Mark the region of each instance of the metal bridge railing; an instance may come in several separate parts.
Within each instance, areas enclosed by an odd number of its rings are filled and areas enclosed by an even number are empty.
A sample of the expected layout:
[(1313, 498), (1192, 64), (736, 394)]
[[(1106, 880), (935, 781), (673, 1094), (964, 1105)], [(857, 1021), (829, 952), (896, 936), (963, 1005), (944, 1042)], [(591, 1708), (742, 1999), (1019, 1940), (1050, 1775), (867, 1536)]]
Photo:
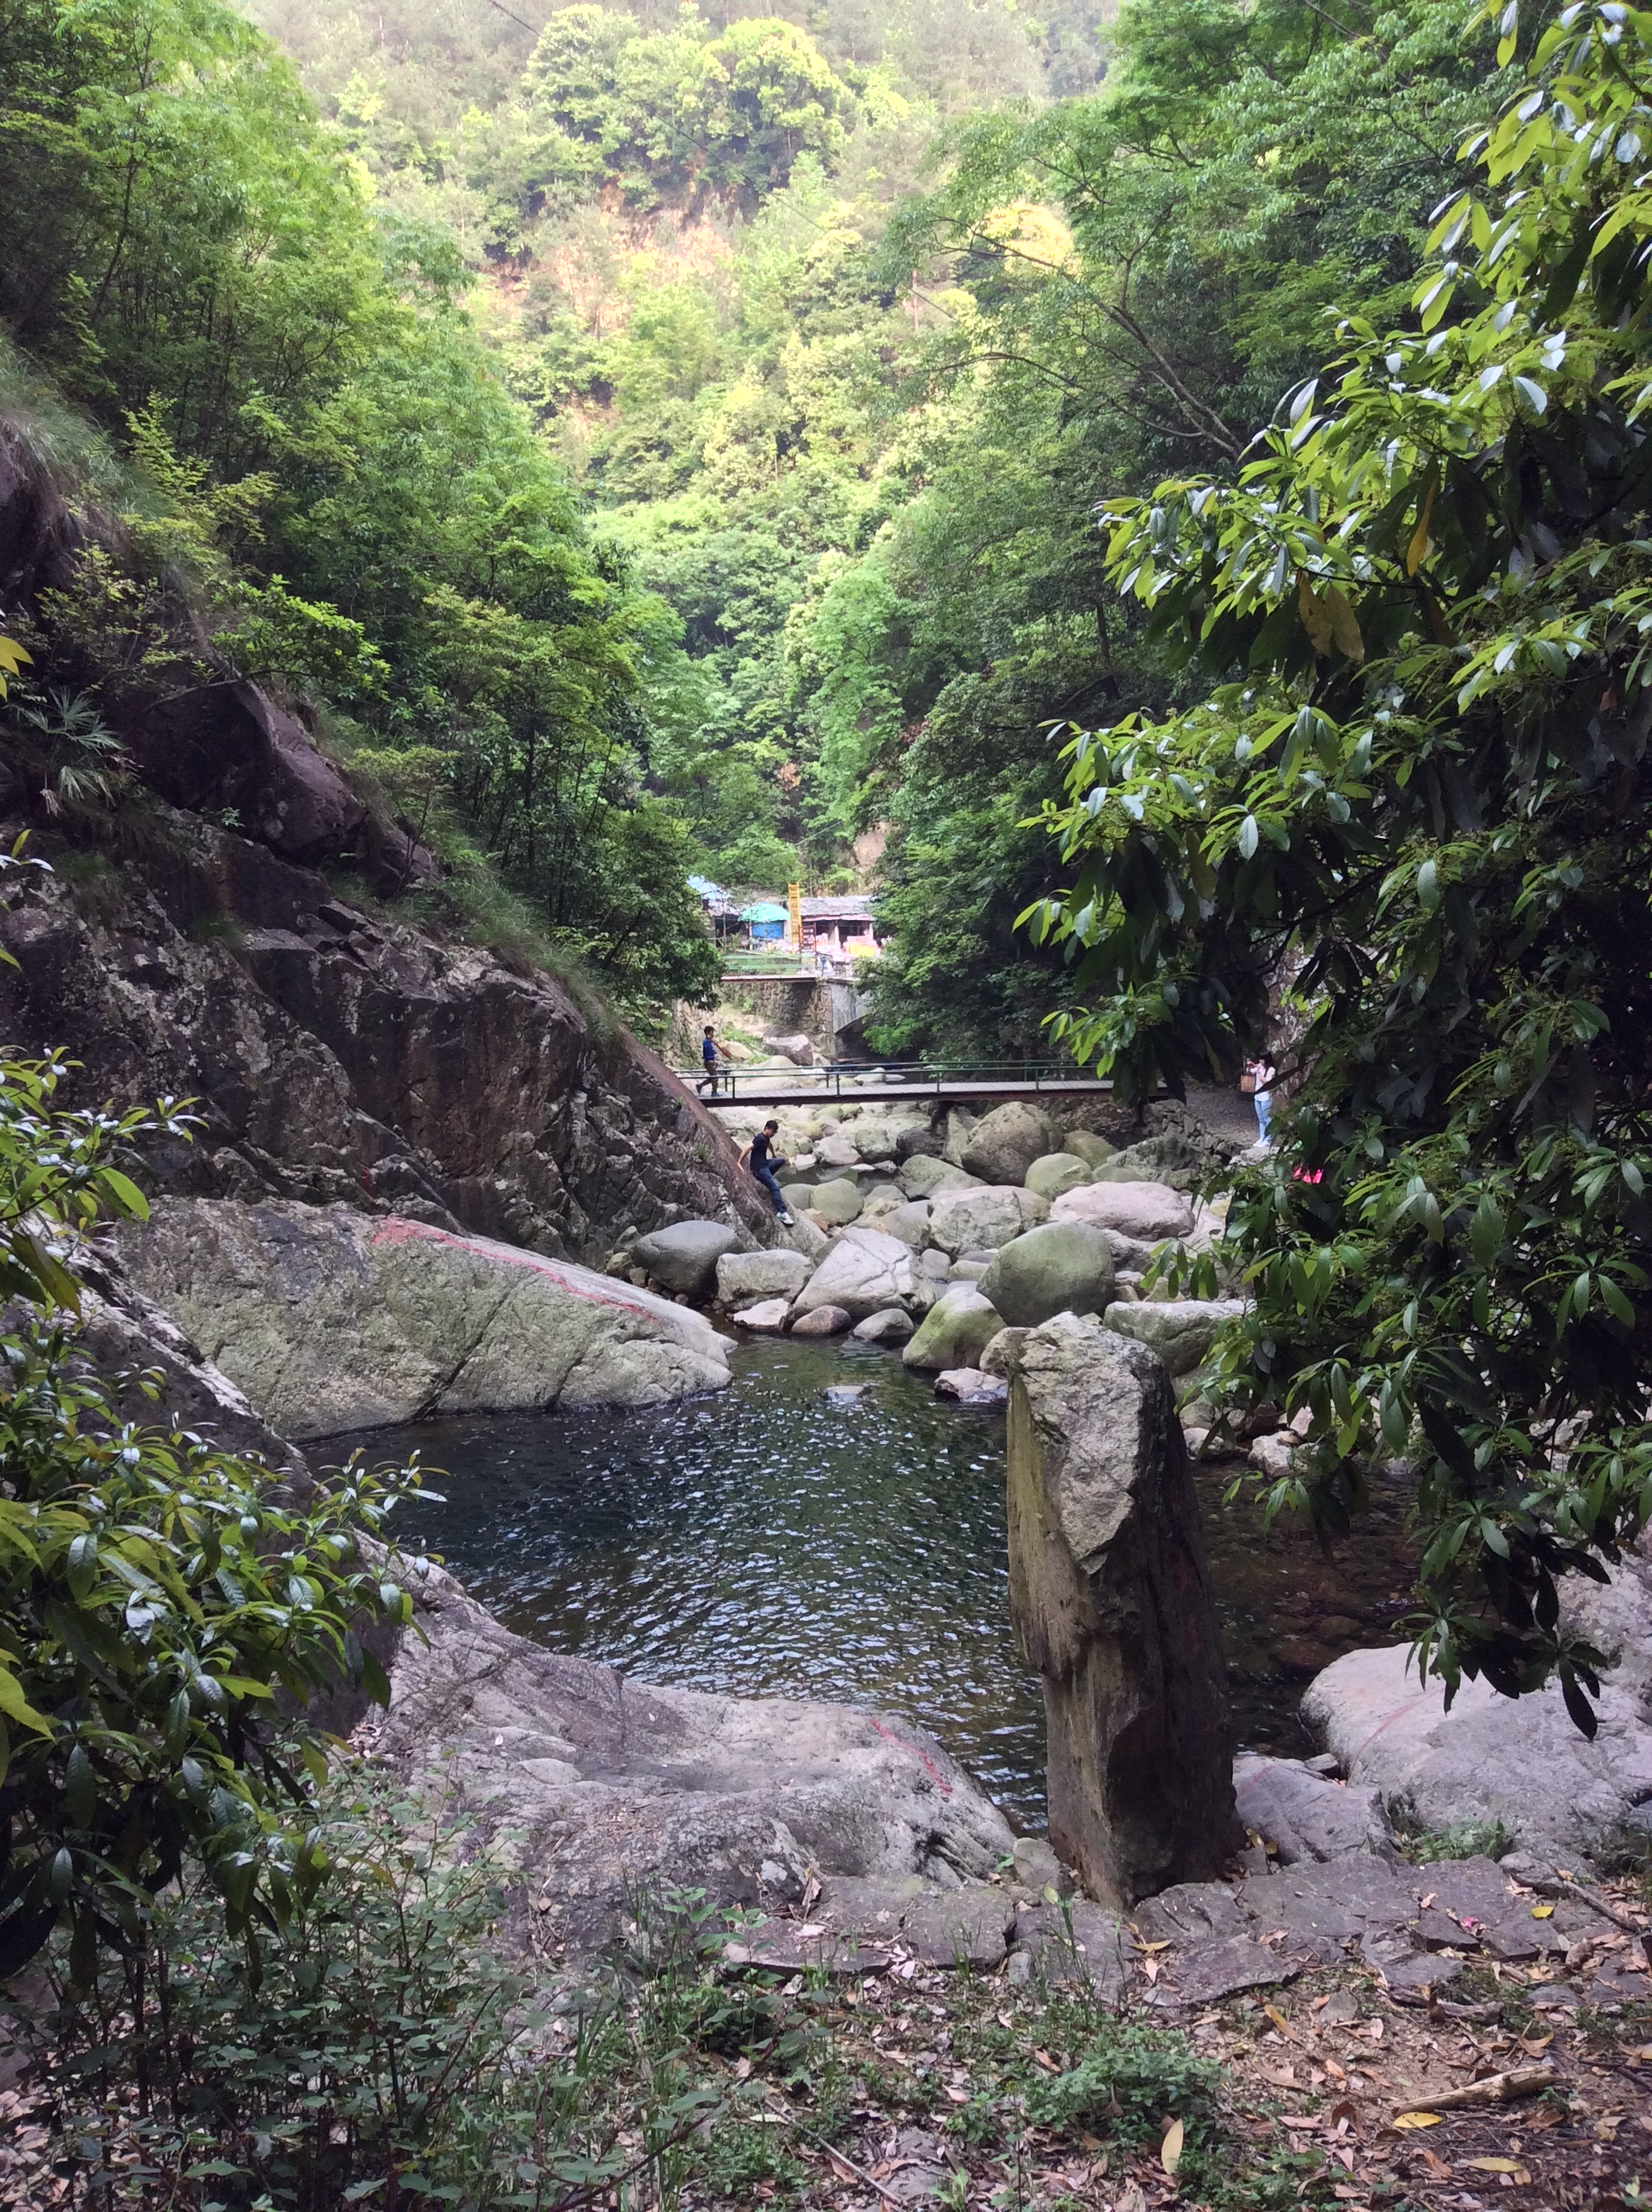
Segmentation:
[[(878, 1085), (919, 1097), (967, 1083), (1032, 1091), (1096, 1079), (1072, 1063), (1051, 1060), (992, 1063), (969, 1063), (926, 1060), (919, 1062), (835, 1061), (816, 1066), (732, 1069), (719, 1066), (715, 1096), (726, 1103), (737, 1103), (742, 1086), (748, 1092), (779, 1090), (805, 1090), (827, 1099)], [(704, 1068), (678, 1068), (674, 1071), (689, 1087), (701, 1088), (708, 1103), (712, 1097), (710, 1080)]]

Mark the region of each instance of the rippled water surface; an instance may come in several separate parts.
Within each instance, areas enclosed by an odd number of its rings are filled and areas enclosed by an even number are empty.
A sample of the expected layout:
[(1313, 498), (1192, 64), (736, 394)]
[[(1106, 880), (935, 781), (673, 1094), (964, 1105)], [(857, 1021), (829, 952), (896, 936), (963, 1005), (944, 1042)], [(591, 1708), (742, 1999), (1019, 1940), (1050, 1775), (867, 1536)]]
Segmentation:
[[(813, 1697), (878, 1705), (928, 1727), (1023, 1826), (1043, 1824), (1043, 1723), (1040, 1685), (1015, 1655), (1007, 1619), (1001, 1416), (945, 1406), (889, 1354), (836, 1344), (765, 1343), (736, 1352), (734, 1385), (715, 1398), (646, 1412), (434, 1420), (359, 1439), (374, 1459), (416, 1448), (444, 1474), (400, 1522), (402, 1543), (440, 1552), (480, 1598), (521, 1634), (647, 1679), (728, 1694)], [(1313, 1669), (1354, 1644), (1390, 1640), (1405, 1581), (1398, 1498), (1383, 1498), (1359, 1539), (1328, 1561), (1303, 1530), (1262, 1531), (1254, 1507), (1224, 1508), (1220, 1476), (1200, 1475), (1240, 1735), (1256, 1747), (1302, 1751), (1294, 1703)]]

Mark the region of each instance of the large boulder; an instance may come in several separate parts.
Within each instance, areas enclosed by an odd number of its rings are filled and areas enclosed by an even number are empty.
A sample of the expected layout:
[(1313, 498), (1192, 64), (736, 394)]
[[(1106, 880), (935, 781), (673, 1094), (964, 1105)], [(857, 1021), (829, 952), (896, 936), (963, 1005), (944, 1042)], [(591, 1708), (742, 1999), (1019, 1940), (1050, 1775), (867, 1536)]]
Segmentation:
[(908, 1340), (914, 1334), (914, 1323), (908, 1313), (899, 1307), (885, 1309), (873, 1314), (855, 1326), (852, 1333), (858, 1340), (896, 1348)]
[(914, 1200), (927, 1200), (944, 1188), (981, 1188), (979, 1179), (967, 1174), (964, 1170), (932, 1154), (916, 1154), (909, 1158), (898, 1170), (896, 1182), (908, 1197)]
[(1043, 1676), (1048, 1725), (1049, 1840), (1096, 1899), (1119, 1909), (1168, 1885), (1216, 1876), (1239, 1839), (1231, 1766), (1232, 1732), (1218, 1619), (1203, 1542), (1199, 1504), (1164, 1370), (1154, 1354), (1089, 1321), (1062, 1314), (1028, 1334), (1015, 1361), (1009, 1414), (1007, 1492), (1011, 1610), (1022, 1650)]
[(1570, 1598), (1566, 1621), (1613, 1662), (1603, 1676), (1597, 1735), (1587, 1740), (1570, 1719), (1558, 1684), (1515, 1699), (1502, 1695), (1480, 1679), (1463, 1680), (1449, 1711), (1439, 1680), (1420, 1682), (1410, 1646), (1400, 1645), (1348, 1652), (1315, 1678), (1303, 1700), (1303, 1715), (1341, 1764), (1351, 1785), (1377, 1788), (1386, 1805), (1404, 1807), (1424, 1826), (1436, 1830), (1497, 1820), (1523, 1844), (1553, 1854), (1588, 1853), (1632, 1832), (1652, 1832), (1652, 1547), (1645, 1540), (1618, 1563), (1605, 1587), (1589, 1586)]
[(810, 1261), (798, 1251), (783, 1247), (768, 1250), (749, 1253), (725, 1253), (716, 1263), (716, 1286), (719, 1303), (730, 1306), (746, 1301), (778, 1297), (794, 1297), (812, 1272)]
[(1106, 1328), (1148, 1346), (1158, 1353), (1173, 1379), (1188, 1374), (1205, 1362), (1219, 1332), (1246, 1311), (1243, 1300), (1149, 1299), (1139, 1302), (1123, 1302), (1108, 1304), (1102, 1316)]
[(778, 1699), (740, 1700), (628, 1680), (596, 1663), (547, 1651), (505, 1629), (438, 1567), (410, 1579), (416, 1617), (389, 1656), (391, 1698), (377, 1752), (425, 1800), (477, 1820), (476, 1847), (495, 1850), (537, 1905), (536, 1942), (586, 1952), (617, 1936), (641, 1888), (656, 1881), (703, 1891), (717, 1905), (799, 1905), (811, 1873), (896, 1880), (985, 1880), (1015, 1841), (1004, 1819), (935, 1741), (902, 1720), (844, 1705)]
[(854, 1142), (860, 1161), (869, 1164), (893, 1161), (896, 1158), (895, 1133), (884, 1124), (864, 1121), (856, 1124)]
[(662, 1228), (636, 1240), (631, 1249), (635, 1261), (667, 1290), (692, 1297), (708, 1296), (715, 1287), (719, 1260), (743, 1243), (741, 1232), (726, 1223), (689, 1219)]
[(928, 1234), (929, 1206), (926, 1201), (917, 1200), (905, 1203), (880, 1216), (878, 1225), (916, 1250), (926, 1244)]
[(1093, 1170), (1112, 1157), (1117, 1149), (1107, 1138), (1088, 1131), (1074, 1129), (1066, 1133), (1062, 1139), (1062, 1149), (1067, 1155), (1075, 1156)]
[(1082, 1158), (1066, 1150), (1043, 1155), (1034, 1161), (1027, 1170), (1023, 1179), (1026, 1187), (1050, 1201), (1071, 1189), (1087, 1184), (1090, 1179), (1090, 1169)]
[(845, 1226), (857, 1219), (863, 1207), (859, 1187), (848, 1176), (839, 1176), (814, 1186), (809, 1208), (833, 1226)]
[(1053, 1221), (1040, 1224), (999, 1248), (981, 1281), (981, 1287), (1006, 1322), (1021, 1328), (1035, 1328), (1059, 1312), (1100, 1313), (1113, 1297), (1114, 1271), (1112, 1248), (1104, 1232), (1087, 1224)]
[(855, 1224), (843, 1231), (794, 1302), (794, 1314), (799, 1317), (819, 1307), (836, 1304), (855, 1319), (862, 1319), (884, 1308), (903, 1303), (914, 1290), (913, 1255), (909, 1246), (875, 1228)]
[(654, 1404), (726, 1386), (730, 1379), (725, 1340), (695, 1311), (582, 1267), (482, 1238), (459, 1236), (406, 1218), (295, 1203), (160, 1199), (144, 1226), (122, 1233), (121, 1249), (136, 1288), (173, 1316), (268, 1422), (297, 1440), (404, 1422), (432, 1413)]
[(1047, 1201), (1019, 1185), (938, 1190), (931, 1201), (929, 1242), (956, 1258), (962, 1253), (995, 1249), (1046, 1219), (1051, 1210)]
[(1206, 1149), (1175, 1132), (1149, 1139), (1117, 1152), (1094, 1168), (1092, 1179), (1096, 1182), (1160, 1182), (1182, 1191), (1192, 1191), (1207, 1171), (1210, 1163)]
[(763, 1038), (764, 1048), (771, 1054), (777, 1054), (799, 1067), (814, 1066), (816, 1058), (816, 1051), (811, 1040), (802, 1032), (782, 1036), (769, 1036)]
[(1049, 1214), (1054, 1220), (1086, 1222), (1100, 1228), (1114, 1230), (1128, 1238), (1150, 1243), (1186, 1236), (1193, 1229), (1194, 1210), (1186, 1195), (1157, 1182), (1134, 1181), (1127, 1182), (1096, 1182), (1066, 1193), (1052, 1203)]
[(949, 1290), (934, 1303), (901, 1353), (904, 1364), (913, 1369), (932, 1372), (961, 1368), (977, 1368), (985, 1346), (1004, 1327), (1003, 1320), (989, 1300), (970, 1284), (962, 1283)]
[(1034, 1161), (1052, 1152), (1054, 1132), (1048, 1118), (1040, 1109), (1025, 1101), (1014, 1100), (996, 1107), (976, 1125), (961, 1148), (960, 1165), (988, 1184), (1020, 1184)]
[(827, 1166), (840, 1169), (852, 1168), (859, 1163), (860, 1155), (857, 1143), (843, 1133), (837, 1133), (825, 1136), (816, 1145), (815, 1156), (817, 1161)]
[(917, 1124), (901, 1128), (896, 1133), (895, 1140), (895, 1158), (903, 1165), (916, 1156), (929, 1156), (940, 1158), (943, 1138), (928, 1124)]

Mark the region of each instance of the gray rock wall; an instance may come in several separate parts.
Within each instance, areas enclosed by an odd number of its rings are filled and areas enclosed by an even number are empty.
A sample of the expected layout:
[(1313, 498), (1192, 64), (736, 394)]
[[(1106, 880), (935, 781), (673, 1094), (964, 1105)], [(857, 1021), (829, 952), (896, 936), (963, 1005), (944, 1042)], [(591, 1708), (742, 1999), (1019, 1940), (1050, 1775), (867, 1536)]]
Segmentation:
[(1029, 1333), (1014, 1352), (1007, 1446), (1011, 1611), (1023, 1650), (1043, 1676), (1048, 1723), (1050, 1840), (1096, 1899), (1118, 1908), (1171, 1884), (1217, 1875), (1241, 1838), (1235, 1810), (1226, 1678), (1195, 1493), (1163, 1364), (1147, 1348), (1066, 1313)]

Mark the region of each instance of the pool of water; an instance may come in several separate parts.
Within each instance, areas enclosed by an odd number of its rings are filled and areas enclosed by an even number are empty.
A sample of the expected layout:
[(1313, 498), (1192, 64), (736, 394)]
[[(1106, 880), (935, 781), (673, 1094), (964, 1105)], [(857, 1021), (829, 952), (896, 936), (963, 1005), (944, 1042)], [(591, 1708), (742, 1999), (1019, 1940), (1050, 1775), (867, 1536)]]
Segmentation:
[[(1040, 1683), (1016, 1656), (1007, 1620), (1002, 1415), (945, 1405), (890, 1355), (847, 1345), (785, 1342), (741, 1347), (731, 1389), (714, 1397), (642, 1413), (445, 1419), (356, 1439), (374, 1460), (416, 1449), (442, 1474), (398, 1518), (402, 1544), (440, 1553), (483, 1602), (520, 1634), (646, 1679), (727, 1694), (809, 1697), (878, 1705), (929, 1728), (1023, 1828), (1043, 1825), (1043, 1721)], [(1310, 1673), (1343, 1649), (1392, 1638), (1406, 1584), (1400, 1497), (1384, 1497), (1344, 1557), (1327, 1559), (1302, 1529), (1262, 1530), (1254, 1505), (1223, 1506), (1220, 1475), (1200, 1475), (1241, 1739), (1261, 1749), (1305, 1749), (1293, 1707)]]

